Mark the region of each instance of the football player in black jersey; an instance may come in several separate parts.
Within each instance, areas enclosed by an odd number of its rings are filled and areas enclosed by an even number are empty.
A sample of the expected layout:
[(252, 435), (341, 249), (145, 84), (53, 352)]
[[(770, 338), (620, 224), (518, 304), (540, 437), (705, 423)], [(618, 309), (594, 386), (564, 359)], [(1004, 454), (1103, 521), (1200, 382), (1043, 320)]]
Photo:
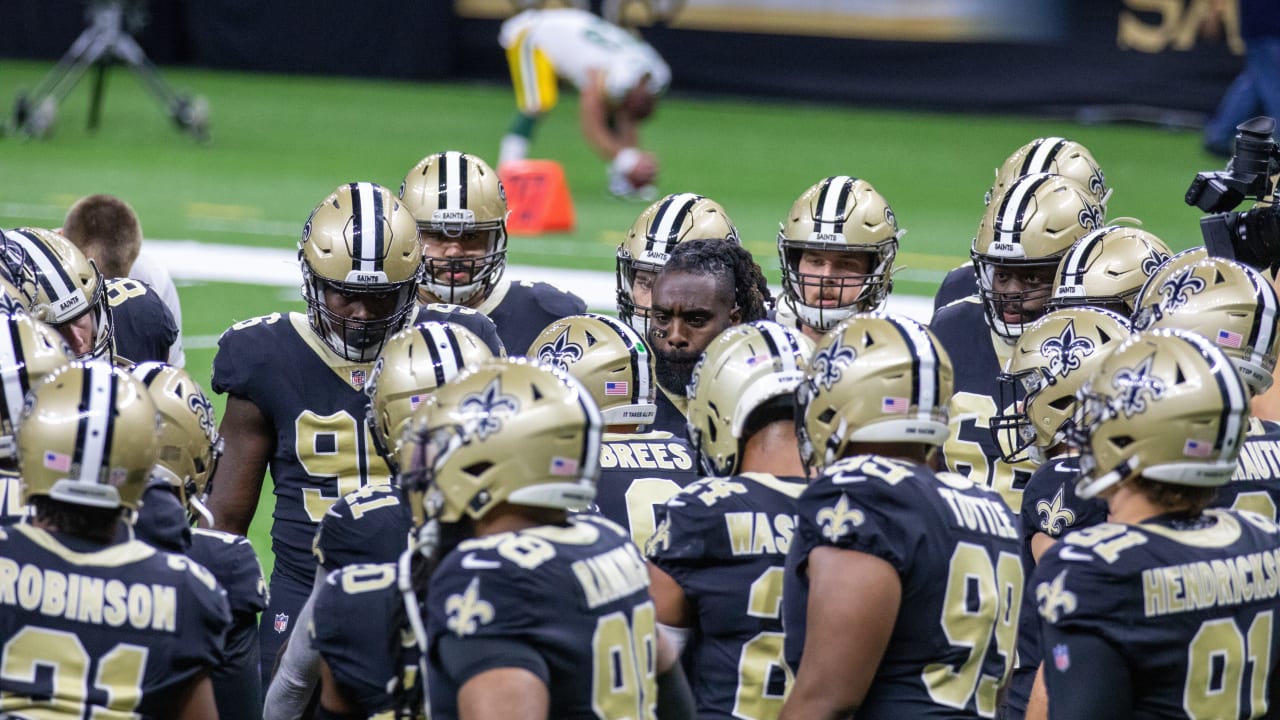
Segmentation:
[(479, 157), (451, 150), (426, 156), (408, 172), (400, 188), (400, 198), (418, 220), (426, 263), (418, 297), (424, 302), (444, 302), (473, 308), (493, 319), (508, 354), (523, 356), (536, 333), (554, 319), (586, 311), (585, 301), (546, 282), (514, 281), (504, 276), (507, 262), (507, 203), (504, 189), (495, 171)]
[(884, 198), (865, 180), (848, 176), (831, 176), (806, 189), (793, 204), (779, 230), (777, 240), (784, 294), (777, 313), (777, 322), (800, 329), (814, 341), (854, 312), (879, 310), (892, 288), (892, 270), (901, 234), (894, 214)]
[(929, 457), (947, 435), (945, 402), (952, 389), (951, 362), (929, 330), (903, 317), (859, 313), (823, 338), (811, 358), (807, 377), (797, 390), (802, 458), (821, 472), (799, 498), (799, 521), (788, 553), (783, 599), (788, 663), (796, 671), (796, 682), (779, 717), (785, 720), (846, 717), (871, 718), (968, 718), (995, 715), (999, 694), (1012, 668), (1023, 576), (1018, 557), (1016, 520), (996, 493), (959, 475), (931, 470)]
[[(1040, 556), (1065, 532), (1106, 522), (1106, 506), (1102, 501), (1077, 498), (1074, 485), (1079, 473), (1079, 450), (1067, 442), (1077, 408), (1076, 393), (1090, 379), (1108, 355), (1130, 335), (1129, 320), (1110, 311), (1086, 307), (1073, 307), (1051, 312), (1027, 328), (1017, 340), (1011, 357), (1000, 375), (1000, 405), (1009, 409), (991, 418), (991, 427), (1006, 462), (1016, 463), (1030, 456), (1039, 464), (1026, 485), (1020, 512), (1021, 559), (1025, 577), (1030, 577)], [(1032, 684), (1040, 663), (1039, 624), (1034, 595), (1024, 592), (1018, 635), (1017, 663), (1005, 700), (1003, 720), (1018, 720), (1028, 714)]]
[(214, 391), (229, 394), (219, 431), (226, 448), (212, 479), (208, 504), (216, 529), (243, 536), (256, 510), (266, 469), (270, 469), (276, 500), (272, 532), (275, 567), (271, 576), (270, 605), (261, 617), (260, 634), (265, 688), (278, 649), (295, 625), (293, 621), (312, 588), (316, 566), (311, 551), (317, 524), (336, 499), (365, 485), (389, 483), (389, 468), (372, 446), (363, 388), (384, 341), (410, 321), (422, 265), (416, 220), (388, 189), (363, 181), (340, 186), (314, 209), (298, 243), (307, 313), (275, 313), (238, 322), (221, 336), (211, 378)]
[(17, 432), (21, 474), (33, 513), (30, 520), (0, 530), (0, 577), (11, 578), (0, 592), (0, 714), (10, 717), (159, 717), (202, 720), (217, 717), (210, 675), (222, 657), (230, 616), (226, 594), (206, 569), (182, 556), (160, 551), (138, 540), (121, 540), (123, 513), (136, 509), (158, 454), (156, 409), (144, 385), (103, 361), (76, 363), (50, 374), (30, 392)]
[(640, 431), (654, 421), (656, 390), (649, 351), (638, 332), (618, 319), (590, 313), (557, 320), (542, 331), (530, 347), (530, 357), (569, 372), (591, 393), (601, 411), (605, 427), (600, 454), (601, 472), (594, 503), (594, 510), (627, 529), (637, 547), (643, 548), (656, 527), (655, 508), (698, 477), (693, 455), (685, 439), (660, 430)]
[(659, 624), (686, 645), (687, 664), (694, 669), (694, 693), (700, 718), (776, 718), (794, 676), (783, 659), (782, 595), (785, 558), (796, 524), (796, 499), (805, 488), (805, 472), (797, 447), (793, 391), (802, 379), (813, 344), (798, 331), (768, 321), (758, 321), (727, 329), (710, 344), (695, 370), (689, 398), (689, 435), (706, 478), (689, 486), (658, 509), (659, 527), (648, 547), (651, 587)]
[(718, 240), (689, 239), (676, 246), (658, 274), (653, 287), (648, 343), (654, 354), (656, 379), (661, 391), (656, 398), (657, 414), (652, 429), (667, 431), (679, 436), (685, 431), (686, 389), (695, 365), (706, 346), (721, 332), (732, 325), (766, 319), (772, 304), (772, 297), (761, 270), (748, 251), (737, 243)]
[(66, 366), (74, 359), (70, 350), (59, 334), (50, 327), (19, 310), (9, 313), (0, 313), (0, 527), (17, 522), (25, 516), (27, 510), (19, 476), (16, 435), (19, 420), (27, 393), (47, 375)]
[(1255, 718), (1267, 715), (1274, 698), (1271, 689), (1280, 658), (1273, 650), (1278, 640), (1280, 531), (1272, 520), (1251, 511), (1206, 509), (1233, 473), (1248, 424), (1248, 393), (1227, 357), (1207, 339), (1179, 329), (1138, 332), (1109, 356), (1082, 394), (1077, 443), (1082, 452), (1078, 495), (1107, 501), (1110, 522), (1067, 534), (1042, 556), (1031, 582), (1042, 621), (1043, 670), (1052, 718)]
[(619, 526), (595, 514), (568, 514), (590, 504), (594, 496), (603, 420), (589, 393), (563, 371), (518, 359), (494, 360), (467, 371), (437, 390), (416, 413), (411, 429), (412, 462), (401, 477), (413, 507), (426, 521), (423, 545), (404, 556), (401, 583), (414, 589), (405, 604), (422, 610), (409, 616), (423, 647), (431, 715), (437, 720), (457, 718), (582, 718), (693, 717), (687, 685), (666, 639), (657, 632), (644, 559)]

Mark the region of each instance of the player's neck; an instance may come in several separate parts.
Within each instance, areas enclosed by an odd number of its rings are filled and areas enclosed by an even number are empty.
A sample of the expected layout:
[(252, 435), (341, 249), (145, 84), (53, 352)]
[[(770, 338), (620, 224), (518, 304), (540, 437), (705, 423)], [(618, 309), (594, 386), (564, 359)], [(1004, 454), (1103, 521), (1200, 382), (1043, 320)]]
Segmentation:
[(751, 435), (744, 445), (741, 470), (745, 472), (760, 472), (782, 477), (805, 477), (806, 473), (798, 450), (794, 423), (789, 420), (779, 420), (765, 426)]
[(567, 520), (565, 511), (556, 509), (514, 505), (503, 502), (474, 523), (476, 536), (480, 537), (524, 530), (533, 527), (548, 525), (564, 525)]
[(1154, 503), (1147, 495), (1127, 484), (1121, 483), (1106, 499), (1109, 509), (1108, 520), (1115, 523), (1136, 524), (1165, 513), (1169, 510)]

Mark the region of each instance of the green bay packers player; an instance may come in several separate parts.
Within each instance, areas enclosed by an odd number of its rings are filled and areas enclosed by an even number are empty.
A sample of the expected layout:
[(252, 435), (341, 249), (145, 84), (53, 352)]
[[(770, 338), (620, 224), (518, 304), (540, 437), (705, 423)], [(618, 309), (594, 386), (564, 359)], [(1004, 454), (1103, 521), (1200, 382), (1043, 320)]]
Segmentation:
[(1031, 583), (1042, 621), (1042, 649), (1051, 718), (1253, 718), (1267, 716), (1274, 698), (1270, 689), (1280, 657), (1273, 649), (1279, 639), (1274, 618), (1280, 607), (1272, 568), (1280, 548), (1280, 531), (1271, 519), (1248, 511), (1206, 509), (1233, 473), (1248, 424), (1248, 393), (1227, 357), (1208, 340), (1180, 329), (1138, 332), (1110, 355), (1081, 395), (1084, 407), (1078, 427), (1082, 458), (1077, 493), (1084, 498), (1101, 497), (1108, 505), (1110, 522), (1068, 534), (1042, 556)]
[[(1006, 462), (1016, 463), (1030, 455), (1039, 463), (1026, 485), (1020, 511), (1021, 560), (1025, 577), (1030, 577), (1040, 556), (1064, 533), (1107, 521), (1105, 502), (1077, 498), (1074, 484), (1079, 475), (1079, 450), (1069, 442), (1078, 407), (1076, 394), (1107, 358), (1132, 333), (1127, 318), (1109, 311), (1090, 307), (1071, 307), (1051, 312), (1034, 323), (1018, 338), (1009, 361), (1000, 375), (1000, 406), (1007, 409), (993, 417), (990, 425)], [(1039, 623), (1034, 596), (1024, 592), (1018, 634), (1016, 666), (1005, 699), (1002, 718), (1017, 720), (1028, 715), (1033, 683), (1042, 656), (1039, 644)]]
[[(1059, 137), (1044, 137), (1033, 140), (1012, 153), (995, 171), (995, 181), (985, 196), (985, 204), (989, 206), (998, 201), (1012, 184), (1021, 176), (1039, 173), (1052, 173), (1072, 179), (1084, 188), (1105, 215), (1109, 198), (1113, 189), (1107, 186), (1103, 172), (1088, 149), (1078, 142)], [(978, 291), (977, 276), (971, 263), (966, 263), (949, 272), (940, 285), (934, 301), (935, 310)]]
[(70, 350), (57, 332), (47, 325), (16, 309), (13, 313), (0, 313), (0, 527), (18, 522), (26, 515), (26, 506), (18, 470), (16, 433), (26, 394), (47, 375), (64, 367), (74, 359)]
[(507, 352), (523, 356), (536, 332), (554, 319), (586, 311), (585, 302), (575, 295), (544, 282), (514, 281), (505, 275), (507, 260), (507, 203), (504, 187), (494, 170), (479, 156), (453, 151), (430, 154), (409, 170), (400, 188), (399, 197), (417, 220), (427, 266), (419, 290), (420, 301), (457, 304), (473, 308), (493, 320)]
[(33, 513), (29, 521), (0, 530), (0, 646), (0, 715), (18, 718), (53, 717), (160, 717), (186, 719), (218, 717), (209, 676), (221, 659), (230, 616), (225, 592), (206, 569), (180, 555), (163, 552), (137, 540), (121, 540), (123, 513), (136, 509), (158, 454), (156, 407), (139, 381), (103, 361), (76, 363), (50, 374), (31, 391), (18, 427), (18, 451), (22, 478)]
[(616, 252), (617, 317), (630, 325), (643, 337), (647, 337), (653, 283), (676, 245), (685, 240), (698, 239), (722, 239), (740, 243), (737, 229), (721, 205), (714, 200), (692, 193), (678, 193), (665, 196), (649, 206), (636, 218)]
[(979, 280), (979, 293), (936, 311), (929, 325), (954, 362), (956, 392), (949, 405), (951, 433), (943, 449), (947, 468), (998, 491), (1015, 514), (1019, 509), (1021, 494), (1035, 463), (1005, 464), (989, 430), (989, 418), (1003, 409), (996, 407), (997, 377), (1022, 330), (1044, 314), (1059, 261), (1077, 239), (1100, 226), (1101, 210), (1087, 191), (1070, 179), (1050, 173), (1018, 177), (1000, 199), (989, 206), (973, 241), (972, 258)]
[(401, 585), (414, 588), (405, 605), (422, 610), (409, 615), (424, 647), (431, 716), (437, 720), (457, 718), (693, 718), (687, 684), (665, 638), (657, 632), (643, 557), (619, 526), (595, 514), (568, 514), (587, 505), (594, 497), (603, 420), (590, 394), (566, 373), (520, 359), (492, 360), (465, 372), (436, 391), (418, 411), (409, 432), (413, 459), (401, 478), (415, 509), (440, 540), (410, 551), (402, 562)]
[(590, 146), (608, 164), (609, 190), (615, 195), (653, 200), (658, 167), (655, 156), (639, 148), (639, 125), (651, 115), (670, 82), (670, 69), (653, 47), (634, 34), (582, 9), (563, 8), (525, 11), (503, 22), (498, 41), (505, 50), (515, 91), (518, 114), (501, 142), (499, 165), (525, 158), (538, 120), (558, 102), (557, 78), (564, 79), (578, 89), (580, 130)]
[(786, 657), (797, 678), (778, 718), (966, 718), (995, 715), (999, 694), (1012, 668), (1023, 576), (1018, 557), (1016, 520), (997, 494), (961, 476), (930, 470), (930, 454), (947, 438), (946, 400), (952, 389), (951, 361), (928, 329), (904, 317), (858, 313), (822, 339), (811, 358), (806, 378), (797, 391), (802, 458), (820, 472), (799, 498), (797, 525), (788, 554), (783, 596)]
[(780, 228), (777, 239), (784, 294), (777, 313), (778, 322), (798, 328), (814, 341), (854, 312), (879, 310), (892, 288), (892, 269), (902, 231), (898, 229), (896, 217), (884, 198), (867, 181), (849, 176), (831, 176), (806, 189), (793, 204)]
[(794, 677), (785, 662), (781, 610), (785, 559), (796, 525), (796, 499), (805, 488), (806, 474), (797, 447), (793, 392), (803, 378), (812, 344), (800, 332), (766, 320), (728, 328), (709, 345), (694, 374), (689, 401), (689, 435), (706, 476), (657, 508), (660, 527), (647, 547), (651, 585), (658, 622), (686, 647), (687, 665), (696, 669), (693, 687), (699, 718), (776, 718)]
[(656, 527), (655, 508), (698, 477), (693, 454), (685, 439), (664, 431), (642, 431), (654, 421), (656, 390), (649, 349), (636, 331), (616, 318), (590, 313), (561, 319), (545, 327), (530, 347), (530, 357), (568, 372), (586, 388), (600, 409), (605, 427), (600, 453), (600, 475), (593, 508), (601, 514), (629, 531), (635, 546), (643, 548)]

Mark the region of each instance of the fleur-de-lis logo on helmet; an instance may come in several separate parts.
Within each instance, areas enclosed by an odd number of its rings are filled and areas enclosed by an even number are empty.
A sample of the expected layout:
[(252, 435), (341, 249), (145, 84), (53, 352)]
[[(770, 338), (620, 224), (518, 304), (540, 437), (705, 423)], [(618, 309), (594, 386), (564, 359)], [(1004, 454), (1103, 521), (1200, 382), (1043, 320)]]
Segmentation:
[(846, 494), (842, 494), (834, 505), (822, 508), (817, 514), (816, 518), (821, 527), (822, 535), (829, 540), (836, 541), (848, 531), (865, 523), (865, 514), (860, 510), (850, 508)]
[(519, 404), (516, 397), (502, 393), (499, 378), (495, 377), (481, 392), (468, 394), (459, 405), (459, 409), (468, 416), (468, 434), (474, 433), (481, 442), (500, 430), (505, 420), (518, 412)]
[(1051, 501), (1039, 500), (1036, 505), (1036, 510), (1040, 517), (1041, 529), (1047, 534), (1053, 537), (1059, 536), (1064, 530), (1075, 522), (1076, 518), (1075, 513), (1071, 510), (1063, 507), (1064, 497), (1064, 489), (1060, 488)]
[(1051, 374), (1064, 377), (1072, 371), (1081, 368), (1082, 358), (1093, 354), (1095, 346), (1091, 338), (1076, 336), (1073, 321), (1069, 321), (1059, 336), (1046, 339), (1041, 345), (1039, 352), (1048, 359), (1048, 368)]
[(552, 342), (542, 345), (537, 351), (537, 358), (539, 362), (552, 365), (567, 372), (571, 364), (580, 360), (583, 354), (582, 346), (568, 341), (569, 328), (567, 326), (562, 333)]
[(1194, 275), (1194, 268), (1187, 267), (1177, 273), (1160, 286), (1158, 291), (1161, 298), (1160, 305), (1167, 309), (1175, 309), (1184, 305), (1189, 301), (1191, 296), (1204, 291), (1206, 287), (1205, 280)]
[(1165, 381), (1151, 374), (1155, 354), (1151, 354), (1134, 368), (1123, 368), (1116, 372), (1112, 379), (1112, 388), (1118, 391), (1114, 401), (1127, 418), (1146, 411), (1148, 400), (1154, 400), (1162, 397), (1166, 389)]
[(1092, 170), (1088, 183), (1089, 190), (1096, 198), (1103, 194), (1105, 187), (1105, 176), (1101, 168), (1094, 166)]
[(1149, 247), (1147, 256), (1143, 260), (1141, 266), (1141, 270), (1145, 276), (1150, 277), (1156, 271), (1159, 266), (1169, 259), (1169, 255), (1160, 251), (1154, 247)]
[(1087, 230), (1093, 230), (1102, 227), (1103, 223), (1103, 213), (1100, 206), (1090, 203), (1086, 203), (1079, 213), (1078, 219), (1079, 224)]
[(837, 333), (832, 344), (816, 353), (813, 358), (811, 364), (816, 382), (826, 391), (830, 391), (834, 384), (840, 380), (843, 368), (849, 365), (856, 359), (857, 351), (851, 346), (842, 344), (841, 336)]
[(495, 616), (495, 611), (492, 604), (479, 597), (479, 577), (472, 579), (463, 594), (454, 594), (448, 597), (445, 604), (445, 610), (447, 614), (447, 628), (462, 637), (476, 633), (480, 626), (492, 622)]
[(1064, 570), (1051, 581), (1039, 584), (1036, 589), (1036, 594), (1040, 615), (1049, 622), (1056, 623), (1062, 615), (1074, 612), (1078, 605), (1076, 595), (1065, 588), (1065, 577), (1068, 570)]
[(188, 408), (196, 415), (198, 423), (204, 436), (211, 441), (216, 437), (216, 429), (214, 421), (215, 410), (212, 404), (203, 393), (196, 392), (188, 395), (187, 400)]

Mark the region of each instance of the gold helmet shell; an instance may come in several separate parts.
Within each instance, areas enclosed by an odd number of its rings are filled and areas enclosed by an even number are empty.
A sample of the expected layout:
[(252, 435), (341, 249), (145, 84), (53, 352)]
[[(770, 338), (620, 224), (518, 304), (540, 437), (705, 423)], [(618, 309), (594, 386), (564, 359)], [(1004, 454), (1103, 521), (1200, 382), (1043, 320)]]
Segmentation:
[(0, 314), (0, 461), (12, 461), (16, 455), (16, 432), (26, 395), (46, 376), (68, 365), (75, 358), (59, 334), (46, 324), (23, 313), (11, 314)]
[(29, 309), (32, 315), (56, 328), (76, 320), (87, 313), (93, 312), (94, 340), (90, 348), (80, 359), (107, 358), (112, 348), (112, 322), (106, 294), (105, 281), (94, 263), (89, 259), (67, 238), (52, 230), (28, 227), (10, 231), (6, 236), (21, 247), (34, 274), (36, 292)]
[(585, 313), (556, 320), (543, 329), (530, 345), (528, 356), (543, 364), (557, 367), (575, 377), (592, 396), (600, 410), (605, 425), (650, 425), (656, 416), (656, 387), (648, 348), (638, 332), (618, 319), (599, 314)]
[(1060, 261), (1047, 307), (1051, 310), (1075, 306), (1095, 306), (1128, 316), (1134, 311), (1134, 302), (1144, 283), (1171, 254), (1167, 245), (1154, 234), (1136, 227), (1111, 225), (1090, 232), (1076, 241)]
[(1078, 142), (1059, 137), (1042, 137), (1031, 141), (1014, 152), (996, 169), (994, 185), (987, 192), (985, 200), (988, 205), (998, 200), (1017, 178), (1030, 174), (1041, 173), (1051, 173), (1070, 178), (1087, 190), (1095, 203), (1105, 211), (1112, 189), (1107, 186), (1104, 173), (1088, 149)]
[(25, 485), (25, 497), (46, 496), (62, 502), (100, 508), (136, 508), (158, 457), (158, 414), (145, 386), (122, 370), (104, 361), (75, 362), (50, 374), (30, 392), (18, 426), (17, 439), (20, 473)]
[(784, 403), (785, 417), (794, 418), (793, 398), (795, 390), (804, 379), (809, 357), (814, 348), (813, 342), (796, 330), (770, 321), (762, 320), (729, 328), (712, 340), (695, 367), (688, 389), (687, 432), (691, 445), (697, 454), (703, 473), (725, 478), (740, 472), (744, 444), (752, 429), (751, 425), (762, 418), (751, 414), (776, 401)]
[(222, 441), (218, 433), (214, 407), (198, 383), (183, 369), (160, 362), (146, 362), (134, 366), (129, 372), (146, 387), (160, 418), (158, 459), (153, 474), (165, 480), (173, 487), (184, 507), (193, 508), (192, 501), (200, 502), (222, 450)]

